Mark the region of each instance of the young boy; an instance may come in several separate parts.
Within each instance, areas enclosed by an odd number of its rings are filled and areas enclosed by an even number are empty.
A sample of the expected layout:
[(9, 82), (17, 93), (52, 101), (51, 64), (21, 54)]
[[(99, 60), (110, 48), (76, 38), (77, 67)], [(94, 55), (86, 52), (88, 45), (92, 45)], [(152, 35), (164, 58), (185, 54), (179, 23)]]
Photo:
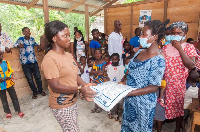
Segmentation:
[(93, 37), (93, 41), (92, 39), (90, 43), (91, 54), (94, 59), (94, 53), (95, 49), (100, 48), (101, 48), (101, 46), (98, 40), (99, 40), (99, 30), (97, 29), (93, 29), (91, 32)]
[[(35, 45), (39, 45), (35, 42), (35, 39), (31, 37), (30, 38), (31, 33), (29, 28), (28, 27), (24, 27), (22, 30), (24, 37), (20, 37), (16, 42), (14, 45), (14, 47), (18, 47), (20, 50), (20, 63), (22, 64), (22, 68), (24, 72), (26, 78), (31, 89), (33, 93), (32, 99), (37, 99), (37, 95), (38, 93), (42, 95), (42, 96), (46, 96), (46, 93), (44, 92), (43, 91), (41, 78), (38, 64), (36, 58), (34, 48)], [(37, 89), (36, 87), (33, 80), (33, 74), (37, 85)]]
[(12, 70), (8, 61), (3, 60), (3, 54), (0, 50), (0, 96), (3, 106), (4, 111), (6, 114), (6, 119), (11, 119), (12, 116), (11, 113), (8, 103), (6, 94), (6, 90), (8, 92), (12, 101), (15, 111), (19, 113), (18, 114), (22, 119), (24, 115), (24, 114), (25, 113), (21, 112), (18, 100), (14, 87), (14, 83), (11, 78), (12, 78), (13, 70)]
[[(108, 80), (112, 81), (117, 83), (121, 81), (121, 80), (124, 76), (124, 71), (125, 69), (123, 65), (119, 65), (120, 57), (118, 53), (113, 53), (111, 56), (112, 64), (108, 66), (107, 70)], [(119, 102), (114, 108), (115, 114), (114, 116), (116, 121), (120, 120), (119, 119)], [(108, 113), (109, 118), (112, 118), (112, 113)]]

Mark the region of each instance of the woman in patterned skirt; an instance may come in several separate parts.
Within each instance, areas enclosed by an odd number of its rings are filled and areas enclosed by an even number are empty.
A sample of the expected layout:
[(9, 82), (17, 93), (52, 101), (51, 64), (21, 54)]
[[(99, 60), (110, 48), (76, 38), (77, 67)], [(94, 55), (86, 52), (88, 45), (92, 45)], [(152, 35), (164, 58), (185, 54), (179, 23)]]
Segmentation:
[(131, 86), (138, 89), (130, 92), (124, 100), (124, 105), (123, 118), (122, 123), (121, 132), (150, 132), (152, 131), (154, 112), (155, 114), (155, 108), (157, 100), (156, 91), (159, 86), (161, 86), (161, 80), (162, 80), (165, 68), (165, 59), (161, 54), (158, 48), (158, 44), (165, 35), (166, 24), (163, 23), (158, 20), (155, 20), (146, 22), (143, 31), (142, 35), (140, 37), (140, 46), (145, 49), (140, 49), (130, 61), (128, 67), (129, 73), (127, 76), (127, 85)]
[(182, 121), (184, 115), (184, 111), (183, 107), (184, 103), (184, 99), (186, 88), (186, 79), (188, 75), (188, 69), (190, 70), (194, 68), (195, 64), (195, 58), (197, 55), (196, 51), (193, 45), (188, 43), (184, 42), (188, 29), (188, 25), (184, 22), (178, 21), (180, 22), (175, 22), (170, 25), (171, 33), (172, 37), (171, 38), (171, 43), (168, 44), (163, 47), (163, 51), (165, 55), (166, 63), (166, 69), (164, 74), (164, 78), (167, 82), (166, 89), (165, 101), (166, 105), (165, 110), (165, 115), (166, 119), (172, 119), (177, 118), (176, 121), (176, 132), (180, 132), (180, 129)]

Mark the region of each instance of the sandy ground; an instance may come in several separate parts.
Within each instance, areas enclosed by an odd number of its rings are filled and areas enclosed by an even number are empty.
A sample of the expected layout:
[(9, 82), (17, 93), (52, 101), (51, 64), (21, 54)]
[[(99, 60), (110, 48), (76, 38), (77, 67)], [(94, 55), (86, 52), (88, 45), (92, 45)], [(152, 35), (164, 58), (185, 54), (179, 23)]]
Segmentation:
[[(5, 114), (2, 107), (0, 109), (0, 127), (1, 127), (8, 132), (62, 132), (62, 131), (59, 125), (50, 110), (48, 106), (48, 96), (42, 97), (44, 96), (39, 95), (38, 99), (33, 100), (31, 97), (21, 100), (20, 101), (22, 111), (25, 113), (25, 117), (21, 119), (14, 111), (14, 110), (11, 104), (11, 111), (13, 111), (12, 115), (13, 115), (12, 119), (8, 120), (9, 119), (5, 119)], [(87, 102), (79, 99), (78, 101), (79, 111), (78, 119), (79, 125), (81, 132), (120, 132), (121, 128), (121, 126), (119, 122), (114, 121), (114, 119), (108, 119), (107, 114), (108, 113), (104, 111), (100, 113), (92, 113), (91, 115), (90, 111), (93, 107), (95, 105), (91, 102)], [(164, 124), (163, 128), (163, 132), (173, 132), (175, 128), (175, 124), (174, 122), (172, 123), (168, 123)], [(0, 132), (2, 132), (1, 128)]]

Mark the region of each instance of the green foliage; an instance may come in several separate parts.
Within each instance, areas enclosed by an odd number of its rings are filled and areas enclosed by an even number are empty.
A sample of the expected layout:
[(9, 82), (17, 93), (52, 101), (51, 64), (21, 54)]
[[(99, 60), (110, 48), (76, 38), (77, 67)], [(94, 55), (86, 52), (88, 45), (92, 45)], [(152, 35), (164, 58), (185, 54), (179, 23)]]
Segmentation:
[[(4, 4), (0, 3), (0, 22), (2, 26), (2, 32), (4, 32), (8, 33), (14, 43), (21, 35), (22, 37), (22, 31), (21, 31), (23, 27), (29, 27), (31, 31), (32, 35), (36, 40), (36, 42), (40, 42), (39, 41), (40, 36), (44, 33), (44, 19), (43, 10), (41, 9), (36, 8), (32, 8), (28, 10), (27, 9), (26, 7), (12, 5)], [(54, 20), (58, 20), (62, 21), (67, 24), (70, 30), (71, 36), (72, 40), (74, 32), (73, 29), (75, 26), (79, 28), (78, 29), (82, 31), (85, 36), (85, 16), (81, 14), (70, 13), (66, 14), (64, 12), (60, 11), (50, 10), (49, 13), (49, 17), (50, 21)], [(90, 17), (89, 22), (91, 23), (94, 21), (95, 17)]]
[(127, 0), (123, 3), (129, 3), (141, 1), (145, 1), (143, 0)]

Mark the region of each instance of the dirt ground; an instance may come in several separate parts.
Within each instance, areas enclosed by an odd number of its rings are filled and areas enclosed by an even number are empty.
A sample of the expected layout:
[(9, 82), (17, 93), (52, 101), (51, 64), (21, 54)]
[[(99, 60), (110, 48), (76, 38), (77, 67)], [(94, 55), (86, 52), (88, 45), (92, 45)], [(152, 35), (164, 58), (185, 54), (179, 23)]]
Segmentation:
[[(13, 117), (9, 120), (5, 118), (5, 114), (2, 107), (0, 108), (0, 132), (2, 132), (4, 130), (8, 132), (62, 132), (62, 130), (51, 112), (48, 106), (48, 96), (43, 97), (43, 96), (38, 95), (38, 99), (33, 100), (31, 97), (21, 100), (20, 101), (22, 111), (25, 113), (25, 117), (21, 119), (14, 111), (12, 104), (10, 104)], [(87, 102), (79, 99), (78, 101), (79, 111), (78, 119), (79, 125), (81, 132), (120, 132), (121, 128), (121, 124), (118, 122), (114, 121), (114, 119), (109, 119), (107, 116), (107, 112), (103, 111), (100, 113), (92, 113), (91, 115), (90, 111), (93, 107), (95, 105), (91, 102)], [(173, 132), (175, 129), (175, 124), (174, 122), (172, 123), (168, 123), (164, 124), (163, 128), (163, 132)], [(1, 129), (2, 127), (4, 129), (2, 130)]]

